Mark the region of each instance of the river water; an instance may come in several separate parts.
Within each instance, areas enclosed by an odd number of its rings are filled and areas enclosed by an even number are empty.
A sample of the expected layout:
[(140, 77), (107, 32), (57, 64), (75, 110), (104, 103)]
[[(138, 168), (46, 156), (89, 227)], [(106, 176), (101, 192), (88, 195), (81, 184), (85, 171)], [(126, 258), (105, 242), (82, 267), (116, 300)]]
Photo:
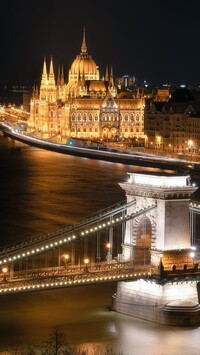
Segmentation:
[[(33, 148), (11, 140), (0, 135), (0, 213), (1, 217), (0, 230), (0, 248), (20, 241), (27, 238), (35, 237), (79, 221), (93, 213), (125, 199), (124, 191), (120, 187), (118, 183), (128, 179), (127, 172), (146, 170), (145, 168), (124, 165), (64, 155)], [(89, 354), (96, 355), (93, 348), (98, 346), (102, 348), (108, 346), (124, 355), (196, 355), (200, 353), (200, 328), (186, 328), (168, 327), (141, 320), (111, 311), (112, 296), (116, 290), (116, 283), (101, 285), (76, 287), (68, 289), (45, 291), (14, 295), (0, 296), (0, 355), (6, 349), (24, 345), (39, 346), (48, 340), (51, 329), (55, 326), (60, 326), (65, 334), (69, 342), (89, 350)], [(11, 151), (11, 146), (21, 146), (21, 151)]]

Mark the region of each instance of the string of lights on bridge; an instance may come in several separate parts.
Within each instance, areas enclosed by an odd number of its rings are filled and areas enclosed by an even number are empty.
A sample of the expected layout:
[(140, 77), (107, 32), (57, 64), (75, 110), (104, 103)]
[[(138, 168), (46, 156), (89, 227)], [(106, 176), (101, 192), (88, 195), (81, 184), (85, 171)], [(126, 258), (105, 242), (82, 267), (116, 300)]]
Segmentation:
[[(59, 282), (56, 281), (52, 282), (35, 283), (30, 286), (30, 283), (26, 285), (12, 286), (8, 283), (8, 284), (4, 283), (1, 287), (0, 291), (0, 295), (18, 293), (38, 291), (59, 288), (63, 288), (77, 286), (82, 286), (110, 282), (116, 282), (126, 280), (131, 280), (146, 279), (152, 286), (156, 284), (161, 287), (160, 283), (157, 283), (155, 279), (151, 279), (151, 273), (149, 270), (148, 272), (130, 273), (126, 273), (118, 275), (103, 276), (97, 277), (89, 277), (76, 280), (63, 281)], [(181, 284), (196, 283), (200, 281), (196, 279), (190, 280), (170, 280), (168, 283), (169, 286), (173, 286), (175, 284)]]
[(69, 286), (77, 286), (91, 284), (110, 282), (113, 282), (125, 279), (131, 279), (146, 278), (150, 277), (151, 273), (149, 272), (140, 273), (142, 272), (138, 273), (128, 273), (117, 275), (104, 276), (96, 277), (89, 277), (81, 279), (57, 282), (58, 281), (50, 282), (37, 283), (30, 285), (31, 284), (26, 285), (14, 286), (3, 284), (1, 287), (0, 291), (0, 295), (10, 293), (14, 293), (25, 292), (29, 291), (40, 290), (56, 288), (61, 288)]
[[(22, 259), (20, 258), (25, 258), (53, 249), (58, 248), (63, 244), (76, 240), (78, 238), (83, 237), (86, 235), (92, 234), (100, 230), (108, 228), (127, 220), (134, 218), (141, 214), (150, 210), (156, 207), (156, 203), (136, 211), (134, 213), (121, 216), (106, 222), (98, 225), (93, 228), (87, 229), (81, 232), (80, 236), (76, 236), (75, 234), (66, 238), (61, 239), (52, 243), (47, 244), (44, 246), (39, 247), (35, 249), (30, 249), (25, 252), (8, 257), (0, 260), (0, 265), (13, 262)], [(35, 243), (39, 243), (37, 239)], [(28, 248), (24, 245), (24, 249)], [(14, 253), (14, 250), (11, 251)], [(23, 247), (20, 248), (23, 249)]]

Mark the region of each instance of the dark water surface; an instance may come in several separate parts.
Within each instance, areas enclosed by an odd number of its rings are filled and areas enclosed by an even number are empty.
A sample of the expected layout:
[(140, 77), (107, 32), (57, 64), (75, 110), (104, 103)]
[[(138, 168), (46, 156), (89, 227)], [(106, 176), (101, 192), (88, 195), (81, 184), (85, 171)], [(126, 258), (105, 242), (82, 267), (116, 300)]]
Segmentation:
[[(127, 180), (127, 172), (139, 171), (141, 168), (106, 162), (86, 159), (36, 149), (0, 136), (0, 248), (18, 242), (24, 239), (37, 236), (80, 221), (85, 217), (111, 205), (126, 199), (124, 193), (118, 183)], [(93, 354), (93, 345), (105, 346), (107, 344), (117, 351), (121, 351), (125, 355), (196, 355), (200, 353), (200, 328), (178, 328), (162, 326), (123, 315), (110, 311), (112, 296), (116, 289), (116, 283), (102, 285), (74, 287), (70, 289), (36, 292), (16, 295), (0, 296), (0, 354), (5, 348), (23, 345), (39, 345), (48, 340), (49, 333), (53, 326), (57, 325), (61, 326), (69, 342), (91, 349), (90, 353)], [(13, 145), (22, 147), (21, 151), (10, 152)]]

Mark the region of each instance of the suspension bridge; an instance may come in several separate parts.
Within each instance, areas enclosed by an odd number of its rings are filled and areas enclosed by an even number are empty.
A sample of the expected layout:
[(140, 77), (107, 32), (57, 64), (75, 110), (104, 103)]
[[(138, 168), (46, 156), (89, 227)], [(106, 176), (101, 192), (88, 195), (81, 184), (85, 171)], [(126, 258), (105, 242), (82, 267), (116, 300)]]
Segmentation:
[[(153, 262), (152, 254), (162, 249), (158, 243), (158, 235), (162, 233), (159, 229), (159, 220), (165, 218), (160, 216), (160, 196), (155, 195), (155, 186), (153, 199), (148, 185), (148, 199), (144, 194), (144, 185), (139, 191), (130, 193), (129, 188), (134, 186), (129, 183), (128, 188), (121, 186), (131, 198), (111, 206), (76, 224), (68, 226), (54, 232), (31, 240), (27, 240), (0, 251), (0, 262), (1, 272), (0, 295), (11, 293), (34, 291), (64, 287), (85, 285), (97, 283), (115, 282), (125, 280), (150, 279), (158, 273), (159, 263)], [(188, 210), (190, 233), (190, 242), (191, 246), (198, 244), (199, 238), (196, 231), (196, 225), (197, 217), (200, 213), (200, 204), (190, 202), (187, 206)], [(175, 193), (178, 197), (175, 201), (179, 201), (184, 189), (181, 184), (181, 191), (179, 186), (170, 186), (170, 195)], [(187, 186), (187, 190), (193, 191), (194, 187)]]

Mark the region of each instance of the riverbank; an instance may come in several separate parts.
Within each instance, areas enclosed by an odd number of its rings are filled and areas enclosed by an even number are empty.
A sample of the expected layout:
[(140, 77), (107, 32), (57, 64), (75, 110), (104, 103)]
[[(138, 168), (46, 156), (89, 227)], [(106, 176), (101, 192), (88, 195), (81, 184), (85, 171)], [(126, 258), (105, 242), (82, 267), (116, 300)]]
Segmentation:
[(33, 146), (43, 149), (60, 153), (93, 159), (125, 164), (128, 165), (136, 165), (140, 166), (153, 167), (158, 166), (162, 169), (170, 169), (175, 170), (179, 169), (188, 170), (193, 170), (194, 168), (198, 168), (198, 163), (193, 164), (192, 165), (190, 161), (182, 159), (174, 158), (168, 156), (154, 155), (149, 153), (139, 151), (131, 150), (117, 150), (112, 147), (108, 146), (106, 150), (86, 148), (69, 145), (61, 144), (39, 139), (34, 137), (23, 134), (17, 132), (10, 126), (4, 125), (2, 122), (2, 129), (4, 136), (5, 136), (24, 143)]

